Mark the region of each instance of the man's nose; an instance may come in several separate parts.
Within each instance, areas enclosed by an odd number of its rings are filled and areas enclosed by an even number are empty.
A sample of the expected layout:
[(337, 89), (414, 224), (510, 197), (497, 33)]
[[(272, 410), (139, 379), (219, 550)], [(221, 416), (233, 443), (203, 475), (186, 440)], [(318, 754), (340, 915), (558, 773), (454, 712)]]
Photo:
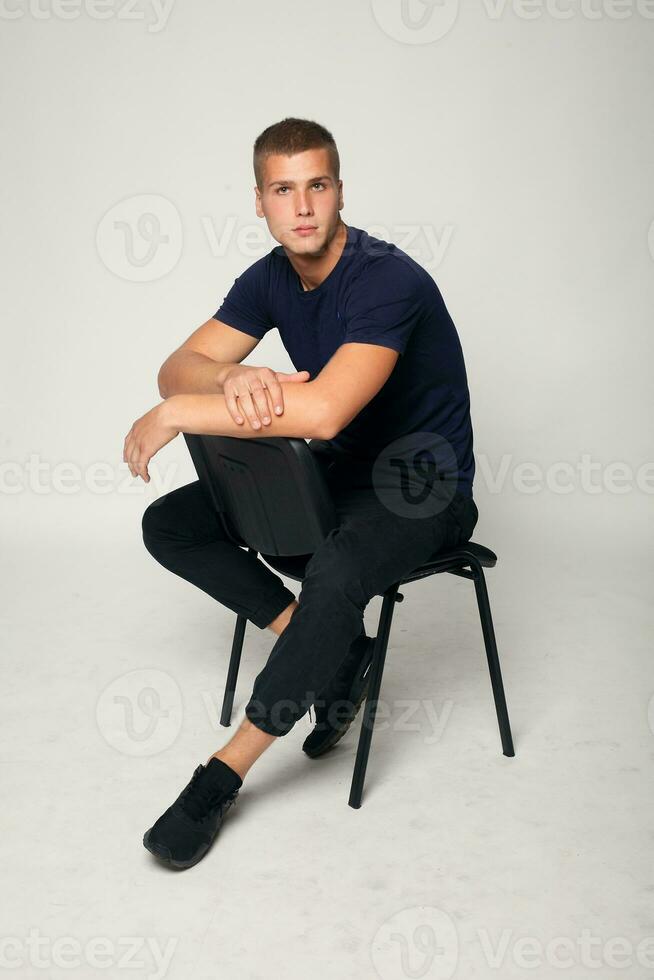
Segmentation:
[(297, 213), (304, 215), (311, 213), (311, 207), (308, 195), (304, 192), (299, 191), (297, 196), (296, 205)]

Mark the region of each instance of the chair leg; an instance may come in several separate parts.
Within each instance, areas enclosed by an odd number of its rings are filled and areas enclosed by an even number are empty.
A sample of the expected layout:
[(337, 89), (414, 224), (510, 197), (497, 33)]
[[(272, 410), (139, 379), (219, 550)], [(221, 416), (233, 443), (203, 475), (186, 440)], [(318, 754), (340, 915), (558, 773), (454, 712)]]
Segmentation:
[(372, 732), (381, 685), (386, 653), (399, 582), (384, 593), (381, 613), (370, 671), (370, 682), (368, 694), (364, 705), (363, 718), (349, 798), (348, 805), (354, 808), (360, 808), (364, 782), (372, 736)]
[(227, 727), (231, 725), (231, 716), (236, 685), (247, 619), (248, 618), (237, 614), (237, 618), (233, 641), (220, 720), (220, 724)]
[(471, 565), (484, 640), (493, 693), (504, 755), (511, 757), (515, 756), (499, 661), (491, 613), (485, 579), (481, 565)]

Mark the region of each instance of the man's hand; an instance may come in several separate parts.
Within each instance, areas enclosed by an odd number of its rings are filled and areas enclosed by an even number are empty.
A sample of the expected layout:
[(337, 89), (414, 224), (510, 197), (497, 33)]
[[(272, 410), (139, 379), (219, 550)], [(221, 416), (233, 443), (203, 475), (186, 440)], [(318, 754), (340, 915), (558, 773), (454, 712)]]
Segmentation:
[(127, 462), (132, 476), (140, 475), (145, 483), (149, 482), (150, 478), (147, 468), (149, 461), (160, 449), (177, 436), (180, 430), (171, 425), (168, 419), (170, 413), (167, 409), (167, 402), (164, 401), (149, 411), (135, 422), (125, 438), (123, 454), (123, 461)]
[[(268, 367), (247, 366), (239, 364), (233, 368), (225, 375), (222, 385), (228, 411), (236, 423), (240, 424), (244, 423), (243, 414), (247, 416), (252, 428), (257, 429), (263, 424), (269, 424), (272, 410), (279, 416), (283, 413), (282, 382), (304, 382), (309, 380), (309, 372), (305, 370), (298, 372), (277, 372)], [(240, 400), (240, 409), (236, 400)]]

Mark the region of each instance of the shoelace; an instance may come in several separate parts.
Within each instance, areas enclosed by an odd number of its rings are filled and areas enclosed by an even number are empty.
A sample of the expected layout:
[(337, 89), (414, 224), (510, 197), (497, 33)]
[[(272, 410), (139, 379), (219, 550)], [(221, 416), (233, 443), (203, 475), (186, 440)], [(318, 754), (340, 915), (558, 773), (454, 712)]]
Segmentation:
[(182, 808), (195, 820), (200, 820), (208, 816), (209, 812), (219, 803), (225, 803), (236, 796), (237, 791), (227, 792), (219, 786), (212, 786), (205, 784), (198, 785), (198, 781), (203, 771), (203, 767), (199, 766), (195, 771), (190, 784), (181, 802)]

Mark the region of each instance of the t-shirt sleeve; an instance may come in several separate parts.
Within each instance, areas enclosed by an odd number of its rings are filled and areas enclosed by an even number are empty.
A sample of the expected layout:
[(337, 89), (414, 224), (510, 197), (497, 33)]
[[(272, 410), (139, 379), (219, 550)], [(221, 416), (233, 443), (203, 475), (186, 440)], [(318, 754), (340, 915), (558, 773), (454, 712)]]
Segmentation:
[(264, 336), (267, 331), (274, 328), (266, 298), (266, 286), (265, 269), (262, 263), (256, 262), (237, 277), (223, 300), (222, 305), (212, 317), (259, 339)]
[(422, 287), (418, 276), (400, 260), (389, 258), (384, 262), (377, 263), (363, 273), (354, 283), (348, 300), (345, 306), (346, 330), (342, 343), (366, 343), (390, 347), (403, 355), (413, 330), (423, 314), (424, 308)]

